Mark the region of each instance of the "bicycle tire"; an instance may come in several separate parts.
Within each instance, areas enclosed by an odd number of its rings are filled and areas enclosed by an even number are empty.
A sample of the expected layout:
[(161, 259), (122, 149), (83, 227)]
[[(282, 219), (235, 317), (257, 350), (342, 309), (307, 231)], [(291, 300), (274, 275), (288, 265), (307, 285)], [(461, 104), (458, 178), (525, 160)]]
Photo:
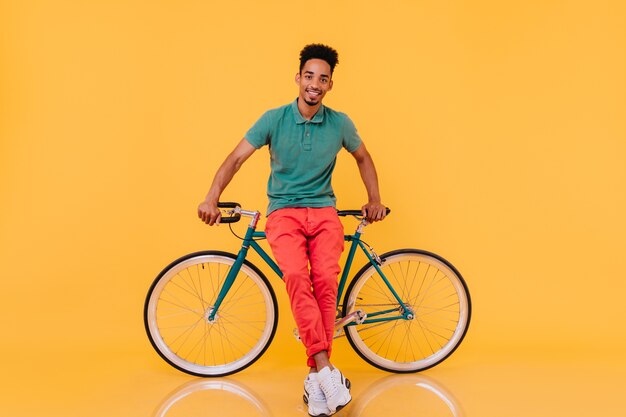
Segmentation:
[[(410, 373), (432, 368), (446, 359), (456, 350), (466, 335), (471, 317), (471, 300), (466, 282), (456, 268), (443, 258), (433, 253), (416, 249), (400, 249), (383, 254), (381, 269), (402, 300), (413, 312), (415, 318), (345, 326), (345, 332), (349, 343), (362, 359), (380, 369), (397, 373)], [(401, 307), (372, 264), (366, 264), (353, 278), (347, 290), (343, 306), (344, 315), (360, 308), (368, 313), (383, 309), (397, 309), (395, 316), (402, 315)]]
[(254, 363), (268, 348), (275, 334), (278, 320), (278, 311), (275, 293), (265, 275), (253, 264), (245, 260), (233, 285), (224, 299), (212, 324), (208, 320), (208, 316), (225, 278), (235, 261), (236, 254), (218, 251), (203, 251), (186, 255), (169, 264), (156, 278), (149, 289), (144, 306), (144, 325), (152, 346), (163, 359), (176, 369), (195, 376), (210, 377), (224, 376), (238, 372)]

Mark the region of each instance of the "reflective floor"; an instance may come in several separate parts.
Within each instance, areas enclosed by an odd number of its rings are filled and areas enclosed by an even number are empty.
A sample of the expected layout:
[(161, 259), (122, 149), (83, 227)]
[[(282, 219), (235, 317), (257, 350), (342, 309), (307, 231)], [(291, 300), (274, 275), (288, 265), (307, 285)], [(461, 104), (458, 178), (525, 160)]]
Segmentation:
[[(183, 374), (171, 368), (149, 350), (138, 352), (118, 352), (84, 353), (80, 356), (55, 353), (56, 361), (39, 364), (32, 358), (21, 358), (17, 352), (3, 370), (1, 412), (5, 416), (195, 416), (308, 416), (302, 400), (303, 369), (291, 364), (280, 366), (280, 355), (269, 355), (239, 374), (221, 378), (201, 379)], [(498, 356), (459, 352), (438, 367), (419, 374), (390, 374), (377, 370), (362, 362), (353, 361), (342, 369), (352, 382), (353, 401), (337, 416), (593, 416), (626, 416), (625, 398), (626, 360), (607, 357), (582, 361), (574, 357), (558, 360), (520, 359), (518, 355)]]

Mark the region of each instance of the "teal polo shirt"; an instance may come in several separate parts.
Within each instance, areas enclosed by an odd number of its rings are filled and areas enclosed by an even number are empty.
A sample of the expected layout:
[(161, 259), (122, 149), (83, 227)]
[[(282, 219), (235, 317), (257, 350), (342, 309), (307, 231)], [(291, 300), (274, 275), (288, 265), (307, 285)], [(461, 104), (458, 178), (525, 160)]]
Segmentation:
[(265, 145), (269, 146), (271, 172), (268, 182), (267, 191), (269, 200), (268, 215), (277, 209), (289, 207), (322, 207), (335, 206), (336, 198), (331, 185), (331, 179), (338, 152), (343, 148), (352, 153), (358, 149), (361, 144), (361, 140), (353, 123), (346, 114), (333, 110), (323, 105), (311, 120), (304, 119), (297, 108), (297, 99), (292, 103), (266, 112), (250, 129), (245, 135), (246, 140), (255, 148), (259, 149)]

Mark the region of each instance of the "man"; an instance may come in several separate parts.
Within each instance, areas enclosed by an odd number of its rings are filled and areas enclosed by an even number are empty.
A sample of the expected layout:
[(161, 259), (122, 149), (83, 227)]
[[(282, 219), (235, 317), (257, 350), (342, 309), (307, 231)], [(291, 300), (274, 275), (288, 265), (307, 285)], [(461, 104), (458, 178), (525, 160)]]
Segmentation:
[(219, 223), (221, 215), (217, 205), (220, 195), (244, 162), (258, 149), (268, 144), (271, 160), (271, 172), (268, 184), (269, 207), (266, 234), (276, 260), (282, 271), (293, 314), (308, 357), (309, 374), (305, 380), (305, 398), (311, 416), (331, 415), (351, 401), (349, 381), (330, 362), (336, 313), (337, 277), (340, 270), (339, 259), (344, 246), (343, 229), (335, 209), (335, 196), (330, 183), (338, 152), (344, 147), (354, 156), (368, 195), (368, 201), (362, 208), (363, 214), (370, 223), (384, 219), (386, 212), (380, 198), (376, 171), (372, 160), (352, 122), (346, 115), (324, 106), (322, 102), (326, 94), (333, 86), (332, 74), (338, 61), (337, 51), (325, 45), (312, 44), (304, 47), (300, 54), (300, 68), (294, 80), (299, 87), (298, 98), (290, 104), (266, 112), (252, 127), (219, 168), (205, 200), (198, 206), (198, 216), (209, 225)]

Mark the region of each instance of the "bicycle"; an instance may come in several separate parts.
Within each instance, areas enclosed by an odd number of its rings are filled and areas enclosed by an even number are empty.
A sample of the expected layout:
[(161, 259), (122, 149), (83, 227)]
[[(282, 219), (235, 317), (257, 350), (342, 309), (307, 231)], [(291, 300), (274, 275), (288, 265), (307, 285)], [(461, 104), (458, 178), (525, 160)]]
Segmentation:
[[(275, 334), (278, 320), (276, 296), (269, 281), (259, 268), (246, 259), (249, 249), (253, 249), (279, 278), (283, 276), (277, 264), (257, 242), (266, 238), (265, 232), (256, 230), (261, 212), (243, 210), (238, 203), (218, 203), (219, 208), (228, 210), (220, 223), (236, 223), (244, 216), (251, 219), (238, 254), (213, 250), (191, 253), (172, 262), (156, 278), (149, 289), (144, 306), (144, 323), (150, 342), (159, 355), (174, 368), (189, 374), (206, 377), (224, 376), (243, 370), (262, 356), (269, 346)], [(361, 217), (361, 210), (337, 211), (339, 216), (353, 216), (360, 221), (354, 233), (343, 237), (351, 245), (338, 283), (336, 337), (344, 335), (358, 355), (371, 365), (389, 372), (408, 373), (429, 369), (445, 360), (457, 349), (467, 332), (471, 316), (471, 300), (466, 283), (456, 268), (443, 258), (433, 253), (417, 249), (399, 249), (379, 255), (360, 238), (369, 222)], [(356, 252), (359, 247), (369, 260), (354, 276), (343, 294)]]

